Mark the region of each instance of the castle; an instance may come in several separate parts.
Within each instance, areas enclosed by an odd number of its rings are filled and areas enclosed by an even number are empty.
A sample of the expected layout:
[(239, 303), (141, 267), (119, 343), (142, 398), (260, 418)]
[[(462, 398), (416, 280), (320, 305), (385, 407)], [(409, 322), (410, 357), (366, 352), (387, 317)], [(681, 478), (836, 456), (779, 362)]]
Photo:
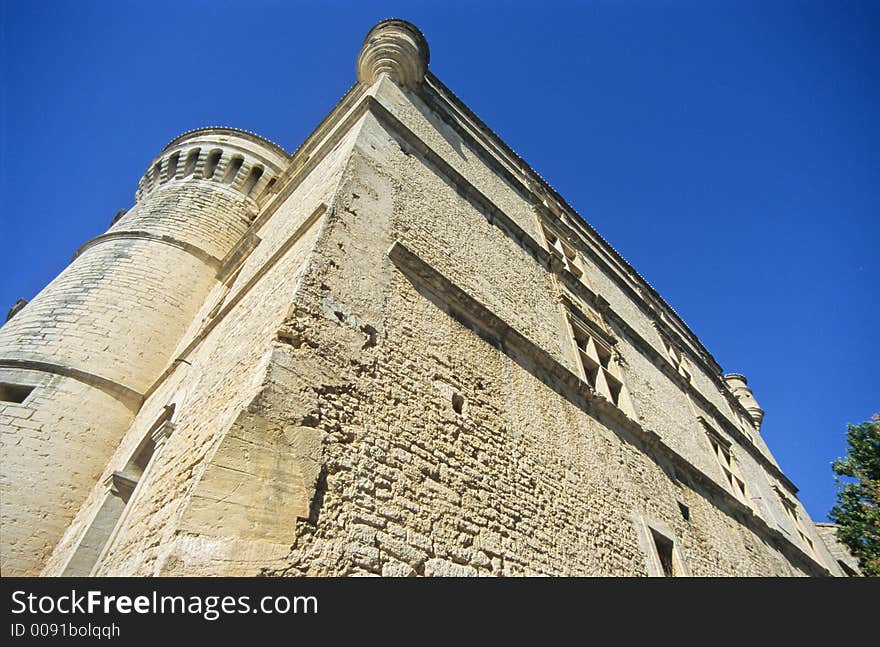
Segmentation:
[(0, 328), (0, 424), (2, 428), (2, 575), (116, 575), (578, 575), (734, 576), (843, 575), (759, 433), (763, 414), (743, 375), (725, 374), (693, 333), (647, 282), (539, 176), (428, 70), (429, 46), (419, 30), (403, 20), (387, 20), (370, 29), (357, 60), (357, 82), (293, 155), (255, 134), (230, 128), (203, 128), (170, 141), (143, 175), (130, 210), (120, 213), (106, 232), (83, 245), (67, 268)]

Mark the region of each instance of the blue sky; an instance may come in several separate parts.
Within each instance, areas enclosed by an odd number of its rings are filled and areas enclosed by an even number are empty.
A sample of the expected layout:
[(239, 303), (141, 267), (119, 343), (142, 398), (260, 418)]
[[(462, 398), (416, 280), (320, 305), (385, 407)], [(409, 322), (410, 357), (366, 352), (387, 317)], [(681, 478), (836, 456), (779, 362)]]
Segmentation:
[(637, 268), (687, 322), (726, 371), (745, 373), (766, 413), (763, 435), (815, 520), (824, 520), (835, 496), (830, 462), (845, 452), (844, 429), (880, 410), (877, 263), (880, 191), (880, 4), (868, 2), (629, 1), (584, 3), (448, 2), (107, 2), (0, 2), (2, 113), (0, 305), (4, 312), (20, 296), (30, 299), (65, 266), (81, 243), (105, 230), (117, 210), (131, 206), (138, 179), (152, 158), (178, 133), (210, 124), (250, 129), (293, 151), (355, 81), (354, 62), (365, 32), (382, 17), (403, 17), (420, 26), (430, 43), (433, 72), (548, 181)]

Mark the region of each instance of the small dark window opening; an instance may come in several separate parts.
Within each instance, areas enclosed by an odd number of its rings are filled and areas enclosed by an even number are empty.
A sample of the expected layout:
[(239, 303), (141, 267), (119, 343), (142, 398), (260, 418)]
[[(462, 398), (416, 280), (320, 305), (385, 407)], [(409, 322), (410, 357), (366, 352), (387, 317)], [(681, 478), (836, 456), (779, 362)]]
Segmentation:
[(244, 161), (242, 157), (238, 156), (232, 158), (227, 168), (226, 173), (223, 179), (223, 183), (228, 184), (232, 184), (242, 166)]
[(115, 215), (112, 219), (110, 224), (111, 226), (115, 224), (117, 222), (127, 213), (127, 209), (120, 209)]
[(153, 170), (153, 187), (157, 186), (160, 182), (161, 178), (160, 176), (161, 172), (161, 161), (155, 164)]
[(263, 168), (255, 165), (251, 170), (242, 188), (242, 192), (247, 196), (249, 196), (260, 179), (263, 174)]
[(612, 378), (606, 371), (606, 379), (613, 404), (619, 405), (619, 401), (620, 395), (622, 388), (622, 384)]
[(173, 180), (176, 174), (180, 156), (179, 152), (172, 155), (169, 159), (168, 166), (165, 177), (165, 181)]
[(842, 560), (838, 560), (838, 564), (843, 572), (849, 577), (859, 577), (858, 573)]
[(679, 502), (678, 505), (682, 516), (684, 520), (689, 521), (690, 519), (690, 514), (689, 507), (684, 504)]
[(200, 154), (200, 150), (201, 149), (197, 148), (189, 153), (185, 161), (183, 177), (187, 177), (195, 172), (195, 168)]
[(663, 572), (664, 576), (669, 577), (674, 577), (673, 558), (673, 542), (668, 538), (652, 529), (651, 532), (657, 553)]
[(593, 389), (597, 389), (597, 382), (599, 367), (591, 362), (591, 360), (589, 364), (584, 360), (584, 367), (586, 379), (588, 383)]
[(604, 368), (608, 369), (610, 364), (611, 358), (611, 353), (597, 344), (596, 347), (597, 354), (599, 358), (601, 364)]
[(0, 401), (15, 403), (20, 405), (28, 397), (35, 387), (33, 386), (4, 383), (0, 383)]
[(213, 178), (217, 166), (222, 156), (222, 150), (212, 150), (207, 159), (204, 170), (203, 177), (207, 179)]
[(257, 199), (259, 200), (268, 195), (269, 195), (276, 182), (276, 178), (271, 178)]
[(456, 414), (462, 414), (464, 402), (464, 397), (459, 394), (455, 393), (452, 396), (452, 407)]

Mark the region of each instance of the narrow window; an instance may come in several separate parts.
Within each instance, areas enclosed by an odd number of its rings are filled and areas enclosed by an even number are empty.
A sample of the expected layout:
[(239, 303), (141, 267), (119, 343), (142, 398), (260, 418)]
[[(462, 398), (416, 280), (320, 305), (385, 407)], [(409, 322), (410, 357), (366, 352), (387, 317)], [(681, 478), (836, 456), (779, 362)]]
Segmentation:
[(690, 521), (690, 511), (688, 506), (680, 502), (679, 501), (678, 506), (683, 519), (686, 521)]
[(796, 504), (791, 500), (781, 494), (777, 487), (777, 492), (780, 493), (780, 499), (784, 508), (792, 521), (795, 529), (803, 544), (809, 549), (810, 553), (815, 554), (813, 541), (808, 536), (800, 518)]
[(22, 404), (31, 393), (35, 387), (33, 386), (5, 383), (0, 383), (0, 401), (18, 404)]
[(173, 179), (176, 175), (179, 162), (180, 153), (176, 151), (169, 159), (165, 177), (166, 182)]
[(101, 506), (79, 543), (76, 550), (64, 570), (61, 576), (74, 577), (84, 577), (89, 575), (100, 557), (120, 520), (136, 486), (145, 472), (158, 447), (175, 427), (171, 420), (176, 405), (168, 405), (122, 470), (114, 471), (107, 483), (108, 490)]
[(232, 184), (242, 166), (244, 161), (241, 156), (235, 156), (230, 161), (223, 179), (223, 183), (228, 184)]
[(264, 171), (262, 167), (258, 166), (253, 166), (242, 188), (242, 192), (247, 196), (249, 196), (260, 179)]
[(674, 546), (673, 541), (652, 528), (650, 532), (654, 545), (655, 550), (661, 567), (663, 576), (668, 577), (672, 577), (676, 575), (674, 564), (673, 552)]
[(455, 413), (460, 415), (463, 411), (464, 401), (464, 397), (457, 393), (452, 393), (452, 406)]
[(276, 182), (276, 178), (271, 178), (257, 199), (261, 200), (265, 197), (270, 194)]
[(200, 149), (196, 148), (189, 153), (185, 161), (183, 177), (187, 177), (193, 174), (200, 154)]
[(747, 502), (746, 487), (743, 479), (740, 474), (731, 452), (730, 446), (707, 421), (701, 417), (700, 421), (703, 425), (708, 436), (713, 453), (734, 495), (743, 502)]
[(675, 535), (665, 523), (647, 520), (640, 515), (636, 514), (633, 519), (638, 536), (640, 546), (645, 557), (646, 572), (649, 577), (688, 577), (690, 573)]
[(203, 176), (206, 179), (212, 179), (218, 164), (222, 156), (222, 150), (216, 149), (209, 153), (204, 169)]
[(161, 180), (161, 160), (154, 165), (153, 170), (153, 175), (152, 186), (155, 187), (159, 185)]

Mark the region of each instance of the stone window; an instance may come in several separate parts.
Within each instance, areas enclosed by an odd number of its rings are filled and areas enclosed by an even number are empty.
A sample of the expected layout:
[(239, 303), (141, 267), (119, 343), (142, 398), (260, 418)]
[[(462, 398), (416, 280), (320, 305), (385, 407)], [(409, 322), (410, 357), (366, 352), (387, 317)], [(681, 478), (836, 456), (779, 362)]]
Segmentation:
[(0, 402), (5, 402), (17, 404), (22, 404), (34, 390), (34, 386), (6, 383), (0, 383)]
[(271, 178), (258, 197), (258, 201), (261, 200), (270, 194), (276, 182), (276, 178)]
[(690, 521), (690, 510), (688, 506), (683, 503), (678, 502), (678, 506), (683, 519), (686, 521)]
[(673, 554), (673, 541), (664, 535), (651, 528), (651, 534), (657, 558), (660, 564), (663, 576), (672, 578), (675, 574)]
[(728, 483), (732, 491), (737, 498), (744, 502), (748, 502), (745, 483), (733, 458), (731, 451), (731, 444), (719, 435), (715, 430), (704, 418), (700, 417), (700, 421), (703, 425), (706, 431), (714, 455), (721, 468)]
[(556, 234), (545, 225), (542, 224), (542, 230), (547, 243), (548, 249), (555, 258), (560, 262), (562, 267), (581, 281), (585, 281), (581, 260), (576, 250), (566, 243)]
[(665, 349), (667, 358), (679, 374), (687, 380), (691, 380), (691, 374), (688, 368), (688, 363), (682, 351), (666, 337), (661, 334), (661, 338)]
[(190, 152), (187, 156), (184, 167), (183, 177), (187, 177), (193, 174), (195, 170), (199, 157), (201, 150), (200, 148), (196, 148)]
[(222, 156), (222, 150), (218, 149), (213, 149), (209, 154), (206, 161), (203, 172), (203, 177), (206, 179), (212, 179)]
[(658, 521), (648, 521), (638, 515), (634, 515), (633, 521), (637, 531), (639, 542), (646, 559), (647, 574), (651, 577), (686, 577), (690, 575), (679, 545), (673, 532), (666, 524)]
[(137, 485), (146, 471), (154, 455), (174, 428), (174, 424), (171, 419), (175, 409), (175, 405), (168, 405), (122, 470), (114, 471), (105, 483), (107, 489), (102, 503), (96, 514), (64, 569), (62, 576), (75, 577), (88, 577), (109, 544)]
[(233, 184), (244, 162), (243, 156), (235, 156), (230, 160), (222, 183), (229, 184)]
[(607, 341), (580, 318), (570, 312), (569, 320), (575, 344), (577, 348), (583, 378), (595, 392), (600, 394), (620, 408), (629, 411), (628, 400), (622, 378), (622, 372), (616, 358), (616, 354)]
[(253, 166), (242, 188), (242, 192), (249, 197), (262, 176), (264, 171), (263, 167), (259, 166)]
[(747, 437), (750, 442), (754, 443), (754, 438), (751, 432), (752, 426), (750, 422), (742, 414), (737, 414), (737, 418), (739, 422), (739, 426), (744, 435)]
[(169, 159), (169, 160), (165, 175), (165, 181), (173, 180), (175, 177), (179, 163), (180, 153), (176, 151)]
[(815, 555), (814, 543), (807, 534), (799, 515), (796, 502), (784, 494), (782, 489), (778, 484), (775, 488), (779, 497), (783, 507), (791, 520), (794, 527), (803, 544), (806, 546), (811, 554)]
[(153, 170), (152, 184), (153, 188), (159, 185), (161, 181), (161, 171), (162, 165), (161, 160), (154, 165)]

